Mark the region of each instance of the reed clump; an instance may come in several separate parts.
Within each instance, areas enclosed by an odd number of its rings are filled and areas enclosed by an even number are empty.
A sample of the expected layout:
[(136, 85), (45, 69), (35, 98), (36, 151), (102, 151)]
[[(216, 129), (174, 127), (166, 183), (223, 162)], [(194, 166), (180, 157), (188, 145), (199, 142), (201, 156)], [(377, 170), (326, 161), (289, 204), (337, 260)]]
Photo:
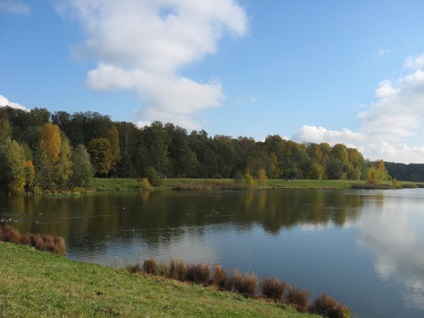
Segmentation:
[(208, 265), (206, 264), (191, 264), (187, 266), (186, 276), (186, 280), (192, 282), (199, 284), (206, 284), (209, 282), (210, 276), (210, 270)]
[(170, 278), (172, 278), (180, 281), (184, 281), (186, 278), (186, 266), (183, 260), (179, 259), (180, 260), (175, 260), (171, 258), (170, 265), (170, 269), (169, 274)]
[(19, 244), (20, 243), (21, 235), (19, 231), (9, 225), (6, 225), (0, 229), (0, 240), (6, 242), (11, 242), (17, 244)]
[(156, 260), (154, 259), (146, 259), (143, 263), (143, 271), (147, 274), (153, 275), (157, 276), (159, 273), (158, 264)]
[(306, 312), (308, 308), (308, 304), (309, 292), (303, 289), (300, 289), (293, 286), (289, 286), (287, 293), (286, 300), (288, 304), (294, 307), (299, 311), (302, 312)]
[(331, 318), (347, 318), (351, 316), (350, 308), (346, 306), (339, 303), (334, 299), (323, 293), (322, 295), (315, 299), (309, 310), (310, 312)]
[(234, 286), (235, 290), (241, 294), (248, 296), (254, 296), (256, 292), (257, 283), (257, 279), (256, 275), (247, 273), (243, 274), (237, 271), (235, 271), (234, 276)]
[(54, 254), (65, 255), (66, 253), (66, 245), (65, 240), (61, 237), (54, 237), (48, 234), (40, 234), (28, 233), (21, 235), (18, 230), (9, 225), (4, 225), (0, 230), (0, 241), (11, 242), (17, 244), (28, 245), (33, 247), (38, 250), (42, 251), (46, 251)]
[(212, 284), (218, 288), (221, 289), (225, 289), (226, 284), (228, 280), (228, 276), (226, 270), (221, 265), (217, 264), (215, 264), (214, 267), (212, 280)]
[(274, 277), (267, 277), (259, 280), (259, 285), (256, 275), (249, 273), (243, 274), (236, 270), (229, 272), (219, 264), (215, 264), (212, 271), (208, 264), (191, 264), (187, 265), (181, 260), (176, 260), (171, 258), (169, 265), (162, 261), (158, 262), (153, 259), (146, 259), (141, 267), (139, 263), (135, 265), (126, 267), (130, 273), (140, 273), (165, 277), (185, 282), (193, 283), (207, 286), (211, 285), (218, 289), (232, 292), (236, 292), (247, 297), (261, 297), (285, 304), (290, 306), (301, 312), (309, 312), (332, 318), (348, 318), (352, 316), (349, 307), (338, 303), (335, 300), (324, 294), (317, 298), (310, 304), (308, 291), (289, 285), (284, 281), (280, 281)]
[(286, 289), (286, 283), (283, 281), (279, 281), (277, 278), (273, 277), (265, 277), (267, 278), (262, 278), (261, 281), (262, 294), (266, 297), (275, 301), (277, 301), (281, 300), (284, 293)]

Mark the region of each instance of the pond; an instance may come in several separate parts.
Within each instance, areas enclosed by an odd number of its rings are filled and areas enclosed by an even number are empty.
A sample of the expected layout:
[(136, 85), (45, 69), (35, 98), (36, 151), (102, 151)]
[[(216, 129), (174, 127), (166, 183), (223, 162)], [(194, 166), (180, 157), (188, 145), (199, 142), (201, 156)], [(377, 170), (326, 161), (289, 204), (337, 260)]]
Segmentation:
[(67, 258), (111, 266), (131, 264), (151, 257), (167, 261), (172, 257), (182, 259), (187, 263), (218, 263), (229, 269), (237, 269), (242, 272), (254, 272), (258, 277), (275, 276), (299, 287), (308, 289), (313, 297), (326, 293), (352, 308), (356, 317), (424, 317), (424, 189), (394, 190), (281, 190), (218, 192), (176, 192), (172, 191), (140, 192), (111, 192), (73, 197), (0, 197), (0, 222), (6, 220), (23, 232), (49, 233), (63, 236), (67, 243)]

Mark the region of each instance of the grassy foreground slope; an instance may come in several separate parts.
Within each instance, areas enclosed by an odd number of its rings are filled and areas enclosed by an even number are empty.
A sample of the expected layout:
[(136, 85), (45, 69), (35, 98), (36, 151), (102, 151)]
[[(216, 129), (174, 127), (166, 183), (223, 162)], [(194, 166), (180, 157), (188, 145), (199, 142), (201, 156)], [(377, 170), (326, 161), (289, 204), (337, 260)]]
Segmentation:
[(279, 306), (273, 303), (260, 300), (247, 299), (237, 294), (217, 291), (212, 289), (154, 277), (141, 277), (122, 271), (102, 266), (68, 260), (64, 257), (37, 251), (30, 247), (0, 242), (0, 317), (284, 317), (299, 318), (316, 316), (298, 313), (290, 308)]

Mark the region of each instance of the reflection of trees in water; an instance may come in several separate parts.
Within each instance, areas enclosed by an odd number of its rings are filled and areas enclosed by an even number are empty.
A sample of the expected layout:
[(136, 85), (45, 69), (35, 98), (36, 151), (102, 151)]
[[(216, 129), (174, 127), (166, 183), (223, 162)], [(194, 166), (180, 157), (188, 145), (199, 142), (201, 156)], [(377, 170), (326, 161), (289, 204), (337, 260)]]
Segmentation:
[(262, 226), (266, 232), (275, 234), (282, 230), (304, 224), (325, 225), (331, 223), (341, 227), (348, 221), (356, 221), (361, 203), (361, 196), (341, 191), (311, 190), (263, 190), (265, 191), (233, 192), (124, 192), (105, 193), (75, 197), (39, 197), (10, 199), (8, 203), (16, 211), (23, 211), (23, 222), (19, 223), (19, 230), (26, 232), (50, 233), (54, 235), (62, 235), (73, 247), (88, 250), (105, 249), (108, 244), (117, 240), (124, 244), (139, 240), (154, 249), (161, 245), (170, 246), (188, 237), (192, 241), (203, 237), (209, 226), (214, 225), (214, 231), (231, 231), (242, 232), (250, 229), (257, 225)]
[(342, 226), (348, 221), (355, 221), (358, 216), (358, 209), (361, 205), (361, 200), (360, 196), (354, 195), (346, 195), (344, 192), (316, 190), (286, 190), (282, 191), (258, 191), (246, 196), (243, 207), (244, 211), (238, 215), (238, 220), (244, 222), (255, 222), (261, 224), (266, 231), (272, 233), (276, 233), (285, 228), (289, 229), (298, 225), (304, 224), (325, 225), (331, 222), (338, 226)]

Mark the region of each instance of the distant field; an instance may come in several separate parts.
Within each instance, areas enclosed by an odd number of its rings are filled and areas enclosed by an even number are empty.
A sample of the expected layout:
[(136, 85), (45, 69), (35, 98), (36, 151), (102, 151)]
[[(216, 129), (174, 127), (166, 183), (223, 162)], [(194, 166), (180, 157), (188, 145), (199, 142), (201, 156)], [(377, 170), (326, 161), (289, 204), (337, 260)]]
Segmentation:
[[(274, 179), (269, 179), (264, 182), (256, 186), (256, 188), (280, 188), (303, 189), (348, 189), (352, 187), (352, 185), (365, 185), (366, 181), (346, 180), (296, 180)], [(120, 189), (135, 190), (140, 189), (140, 179), (122, 178), (94, 178), (92, 185), (92, 189), (103, 190), (116, 190)], [(235, 179), (221, 179), (191, 178), (171, 178), (162, 180), (161, 186), (155, 188), (158, 189), (171, 189), (178, 185), (185, 184), (194, 187), (209, 184), (217, 184), (230, 185), (235, 183)], [(403, 182), (397, 182), (397, 186), (406, 188), (419, 187), (424, 187), (424, 183), (410, 182)], [(393, 186), (392, 182), (387, 181), (387, 182), (382, 183), (388, 186)]]

